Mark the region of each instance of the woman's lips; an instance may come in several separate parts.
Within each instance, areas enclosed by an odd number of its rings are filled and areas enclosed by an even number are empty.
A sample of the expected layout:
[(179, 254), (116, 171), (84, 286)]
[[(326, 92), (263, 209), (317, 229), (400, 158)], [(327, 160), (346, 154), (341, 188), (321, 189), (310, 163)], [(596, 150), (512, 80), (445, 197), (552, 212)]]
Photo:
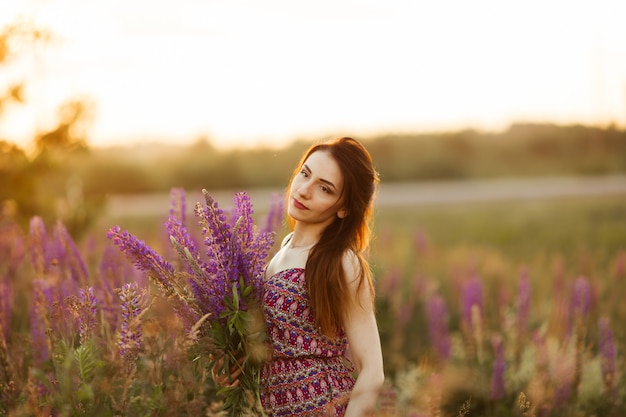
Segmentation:
[(293, 199), (293, 203), (296, 208), (301, 210), (305, 210), (308, 208), (297, 200)]

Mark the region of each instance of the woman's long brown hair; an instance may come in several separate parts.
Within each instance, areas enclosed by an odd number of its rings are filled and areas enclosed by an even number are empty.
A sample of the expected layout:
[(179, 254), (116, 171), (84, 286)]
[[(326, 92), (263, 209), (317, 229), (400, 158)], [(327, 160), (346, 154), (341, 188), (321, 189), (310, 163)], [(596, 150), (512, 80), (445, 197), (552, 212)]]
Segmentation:
[[(349, 293), (342, 261), (347, 250), (351, 250), (356, 256), (359, 266), (358, 286), (359, 291), (364, 284), (368, 287), (373, 303), (374, 289), (370, 268), (364, 254), (368, 248), (371, 236), (371, 223), (374, 196), (379, 179), (370, 154), (360, 142), (348, 137), (342, 137), (335, 140), (314, 145), (304, 155), (293, 175), (288, 188), (309, 156), (316, 151), (326, 151), (337, 162), (343, 177), (343, 190), (339, 202), (348, 214), (343, 218), (337, 217), (322, 233), (318, 242), (310, 251), (305, 268), (305, 275), (311, 306), (322, 332), (329, 337), (335, 337), (345, 320), (353, 301)], [(289, 218), (290, 224), (293, 228), (294, 220)]]

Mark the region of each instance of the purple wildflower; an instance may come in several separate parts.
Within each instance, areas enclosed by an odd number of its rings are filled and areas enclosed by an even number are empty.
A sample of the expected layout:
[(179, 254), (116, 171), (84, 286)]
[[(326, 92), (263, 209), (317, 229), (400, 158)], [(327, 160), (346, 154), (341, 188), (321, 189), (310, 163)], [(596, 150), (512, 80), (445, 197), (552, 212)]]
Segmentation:
[[(202, 266), (202, 272), (209, 277), (208, 281), (200, 276), (195, 276), (196, 284), (193, 288), (200, 301), (199, 303), (204, 313), (210, 313), (219, 317), (224, 308), (224, 298), (232, 294), (233, 284), (238, 292), (241, 278), (246, 286), (250, 286), (257, 291), (256, 295), (260, 295), (261, 281), (265, 259), (273, 243), (273, 233), (255, 233), (252, 216), (253, 212), (250, 200), (246, 193), (235, 194), (234, 201), (233, 221), (229, 222), (227, 217), (214, 199), (204, 190), (206, 205), (197, 204), (195, 212), (201, 225), (208, 258), (208, 262)], [(197, 294), (201, 289), (203, 294)]]
[[(229, 218), (210, 195), (204, 190), (206, 205), (197, 203), (194, 211), (201, 229), (206, 253), (200, 253), (181, 220), (176, 217), (176, 210), (172, 210), (166, 225), (170, 240), (182, 260), (186, 263), (187, 271), (177, 272), (175, 267), (164, 260), (142, 242), (117, 227), (110, 230), (108, 235), (134, 263), (158, 284), (160, 288), (174, 304), (175, 311), (182, 320), (190, 341), (197, 340), (199, 336), (209, 336), (209, 350), (214, 351), (242, 353), (245, 358), (244, 363), (239, 365), (245, 370), (240, 376), (240, 386), (226, 396), (232, 398), (224, 401), (233, 416), (247, 406), (233, 402), (233, 398), (240, 398), (240, 390), (258, 392), (258, 383), (260, 364), (253, 361), (251, 355), (259, 330), (251, 331), (246, 324), (259, 306), (265, 261), (274, 241), (274, 232), (258, 232), (254, 229), (252, 204), (246, 193), (235, 194), (233, 214)], [(141, 331), (131, 325), (133, 315), (139, 315), (132, 288), (127, 285), (122, 290), (123, 312), (120, 334), (120, 352), (123, 357), (134, 359), (133, 352), (141, 348)], [(226, 369), (236, 365), (227, 358)]]
[(133, 235), (126, 231), (121, 231), (120, 226), (115, 226), (107, 233), (107, 237), (113, 241), (131, 260), (139, 269), (149, 274), (159, 283), (162, 288), (166, 290), (166, 294), (171, 295), (171, 283), (174, 278), (175, 271), (173, 267), (144, 242), (138, 239)]
[(282, 194), (278, 193), (272, 193), (267, 217), (263, 226), (260, 231), (262, 233), (269, 233), (277, 231), (280, 227), (282, 223), (284, 214), (284, 203)]
[(234, 204), (234, 216), (231, 222), (236, 232), (236, 236), (240, 242), (241, 247), (247, 247), (251, 241), (254, 233), (253, 228), (254, 222), (252, 216), (254, 212), (249, 196), (245, 192), (235, 193), (233, 198)]
[[(252, 217), (253, 211), (252, 205), (249, 196), (245, 193), (237, 193), (234, 198), (237, 221), (233, 231), (233, 236), (231, 250), (231, 257), (237, 254), (241, 257), (238, 274), (243, 277), (244, 284), (255, 289), (260, 289), (261, 285), (265, 261), (267, 257), (269, 250), (273, 244), (274, 232), (265, 232), (255, 233), (254, 226), (254, 222)], [(260, 292), (256, 295), (260, 296)]]
[(33, 358), (35, 366), (41, 366), (49, 357), (49, 351), (48, 342), (46, 334), (49, 320), (48, 315), (48, 302), (45, 295), (46, 289), (46, 284), (44, 280), (40, 279), (33, 279), (33, 304), (31, 308), (31, 315), (30, 319), (31, 329), (31, 333), (33, 348)]
[(449, 358), (451, 347), (447, 323), (447, 311), (445, 303), (442, 297), (438, 295), (436, 295), (427, 302), (427, 313), (429, 333), (431, 344), (435, 349), (441, 359), (445, 360)]
[(120, 354), (127, 365), (133, 365), (143, 347), (142, 342), (142, 332), (140, 316), (144, 307), (145, 299), (145, 292), (139, 292), (136, 282), (123, 285), (119, 292), (119, 296), (121, 300), (121, 320), (118, 344), (120, 350)]
[(616, 386), (615, 384), (616, 370), (615, 364), (616, 360), (616, 350), (613, 336), (608, 317), (602, 317), (599, 321), (599, 350), (601, 362), (601, 367), (605, 391), (609, 398), (614, 398)]
[(170, 218), (175, 218), (179, 219), (182, 226), (186, 226), (186, 197), (185, 192), (183, 188), (173, 188), (170, 192), (170, 199), (171, 203), (169, 215)]
[[(143, 274), (138, 274), (139, 270), (126, 259), (121, 252), (117, 250), (112, 246), (108, 246), (104, 248), (99, 265), (99, 271), (100, 281), (106, 289), (110, 292), (126, 283), (143, 278)], [(138, 282), (139, 285), (145, 284), (145, 282)]]
[(26, 249), (23, 232), (20, 226), (16, 222), (6, 220), (0, 224), (0, 279), (4, 279), (9, 280), (14, 277), (17, 270), (25, 255)]
[(202, 233), (205, 237), (204, 242), (207, 251), (207, 255), (210, 260), (207, 273), (219, 273), (220, 270), (224, 271), (227, 266), (228, 259), (223, 259), (222, 255), (228, 253), (228, 248), (231, 237), (231, 233), (227, 217), (214, 199), (207, 193), (205, 193), (206, 204), (204, 205), (197, 203), (195, 209), (195, 213), (198, 218)]
[(494, 359), (491, 384), (490, 398), (493, 400), (500, 400), (504, 398), (505, 392), (505, 381), (506, 363), (504, 355), (503, 343), (501, 337), (495, 336), (492, 341), (494, 352)]
[(79, 332), (81, 343), (84, 344), (92, 335), (97, 322), (97, 300), (94, 294), (94, 288), (90, 287), (85, 290), (81, 288), (80, 293), (80, 312), (82, 313), (79, 317)]
[(41, 217), (35, 216), (30, 219), (30, 243), (32, 263), (36, 273), (39, 277), (43, 277), (44, 272), (47, 268), (46, 259), (46, 249), (47, 237), (44, 223)]
[[(201, 263), (200, 256), (196, 248), (196, 243), (188, 231), (186, 224), (186, 202), (185, 193), (182, 188), (173, 188), (170, 193), (170, 198), (171, 202), (169, 215), (165, 224), (165, 228), (171, 242), (174, 239), (176, 248), (180, 252), (185, 248), (191, 253), (196, 263)], [(177, 259), (178, 263), (175, 264), (177, 268), (181, 268), (183, 264), (179, 263), (187, 256), (183, 253), (179, 253), (182, 259)], [(192, 273), (195, 271), (188, 265), (187, 272)]]
[[(196, 247), (196, 244), (186, 228), (180, 220), (172, 215), (171, 214), (165, 224), (166, 230), (171, 241), (173, 239), (180, 248), (186, 248), (192, 255), (195, 261), (200, 264), (203, 263)], [(189, 267), (187, 272), (193, 272), (193, 268)], [(184, 253), (180, 254), (184, 257)]]
[(477, 274), (473, 274), (469, 281), (464, 284), (462, 290), (462, 318), (463, 322), (468, 328), (472, 328), (472, 310), (473, 306), (477, 306), (482, 315), (483, 309), (483, 290), (482, 283)]
[(186, 329), (189, 330), (200, 317), (183, 298), (186, 295), (180, 293), (180, 287), (174, 267), (166, 261), (151, 248), (128, 232), (120, 230), (119, 226), (114, 226), (107, 234), (108, 239), (113, 239), (114, 243), (124, 252), (139, 269), (145, 272), (148, 277), (154, 281), (168, 298), (181, 318)]
[(383, 281), (385, 285), (382, 289), (383, 294), (387, 297), (392, 297), (396, 294), (400, 284), (401, 277), (401, 273), (398, 267), (394, 267), (388, 273)]
[[(124, 258), (122, 253), (112, 246), (107, 246), (104, 249), (99, 266), (99, 279), (100, 289), (99, 298), (102, 300), (101, 307), (105, 321), (111, 330), (116, 329), (119, 312), (119, 305), (116, 290), (121, 287), (126, 283), (134, 281), (134, 272), (139, 271)], [(140, 285), (146, 284), (140, 281)]]
[(63, 253), (63, 257), (67, 264), (73, 281), (78, 286), (83, 286), (87, 284), (88, 272), (86, 265), (79, 251), (64, 225), (60, 222), (58, 222), (54, 230), (54, 237), (62, 249)]
[(525, 334), (528, 326), (528, 319), (530, 307), (530, 281), (528, 273), (528, 269), (524, 267), (520, 273), (518, 288), (517, 320), (517, 327), (519, 334)]
[(590, 305), (590, 288), (588, 280), (585, 277), (581, 276), (576, 281), (574, 285), (574, 289), (572, 297), (571, 306), (574, 317), (586, 318), (588, 314)]

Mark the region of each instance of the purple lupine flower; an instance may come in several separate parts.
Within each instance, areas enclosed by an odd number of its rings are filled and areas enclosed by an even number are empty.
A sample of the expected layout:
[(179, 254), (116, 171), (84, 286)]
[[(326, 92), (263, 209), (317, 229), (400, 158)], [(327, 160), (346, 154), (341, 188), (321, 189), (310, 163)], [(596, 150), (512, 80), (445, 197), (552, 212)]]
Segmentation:
[(43, 277), (44, 272), (47, 268), (46, 259), (46, 246), (47, 240), (45, 226), (42, 218), (38, 216), (33, 216), (30, 221), (30, 240), (31, 256), (32, 262), (35, 272), (39, 277)]
[(189, 305), (186, 301), (182, 300), (177, 290), (177, 285), (178, 279), (174, 267), (166, 261), (144, 242), (138, 239), (133, 235), (126, 231), (121, 231), (119, 226), (115, 226), (107, 233), (107, 237), (110, 239), (129, 257), (136, 267), (145, 272), (160, 288), (169, 299), (173, 307), (181, 318), (186, 329), (190, 329), (193, 325), (200, 317)]
[(205, 236), (204, 241), (208, 261), (205, 267), (205, 272), (212, 278), (208, 284), (207, 292), (208, 298), (203, 307), (219, 316), (223, 309), (223, 300), (225, 296), (232, 288), (230, 278), (237, 274), (233, 269), (233, 259), (229, 254), (231, 246), (231, 240), (232, 236), (227, 217), (214, 199), (203, 190), (207, 205), (196, 204), (195, 214), (199, 219), (199, 223), (202, 227), (201, 232)]
[(235, 194), (234, 201), (235, 205), (236, 225), (234, 228), (234, 235), (231, 241), (235, 246), (231, 246), (232, 254), (238, 254), (241, 256), (238, 273), (244, 278), (244, 284), (256, 289), (260, 289), (261, 285), (265, 261), (274, 239), (274, 232), (260, 232), (255, 234), (253, 217), (252, 219), (253, 209), (249, 196), (245, 192)]
[(48, 301), (45, 294), (46, 288), (46, 282), (42, 279), (34, 279), (32, 284), (33, 286), (33, 303), (31, 309), (30, 323), (31, 327), (31, 334), (33, 349), (33, 358), (34, 364), (38, 367), (49, 359), (49, 355), (48, 342), (46, 334), (48, 326)]
[(186, 197), (185, 192), (183, 188), (172, 188), (170, 192), (170, 203), (171, 201), (169, 216), (171, 218), (178, 218), (182, 226), (186, 226)]
[(585, 277), (581, 276), (575, 281), (572, 297), (571, 307), (574, 317), (586, 318), (589, 312), (590, 302), (590, 286), (588, 281)]
[(0, 264), (4, 270), (1, 273), (0, 279), (4, 279), (9, 280), (14, 277), (17, 270), (24, 257), (26, 250), (26, 246), (24, 240), (24, 235), (21, 228), (16, 222), (6, 221), (0, 224)]
[(89, 287), (86, 289), (80, 289), (80, 315), (78, 319), (80, 340), (82, 345), (93, 335), (93, 331), (97, 323), (97, 307), (98, 303), (94, 293), (93, 287)]
[(530, 305), (530, 281), (528, 273), (528, 270), (525, 266), (520, 272), (518, 288), (517, 313), (517, 329), (520, 334), (525, 334), (527, 330)]
[(500, 400), (504, 398), (505, 392), (505, 381), (506, 363), (504, 354), (503, 343), (501, 337), (497, 336), (493, 338), (492, 342), (494, 353), (494, 359), (491, 383), (490, 398), (493, 400)]
[(616, 363), (616, 350), (613, 336), (608, 317), (602, 317), (599, 321), (599, 350), (603, 380), (605, 387), (605, 394), (609, 396), (609, 398), (614, 398), (616, 386), (615, 384), (616, 370), (615, 361)]
[[(214, 199), (204, 190), (206, 206), (197, 203), (195, 213), (202, 228), (207, 257), (206, 263), (199, 262), (199, 257), (188, 250), (185, 255), (195, 273), (191, 277), (191, 286), (203, 314), (210, 313), (216, 317), (220, 316), (225, 307), (224, 299), (232, 295), (233, 287), (235, 291), (240, 291), (240, 277), (243, 281), (243, 284), (254, 289), (256, 298), (260, 298), (261, 284), (265, 261), (273, 243), (274, 232), (263, 232), (255, 233), (252, 215), (254, 210), (246, 193), (235, 194), (232, 218), (227, 217)], [(173, 240), (174, 245), (182, 246), (180, 242)], [(243, 301), (240, 297), (240, 307), (244, 308)]]
[(65, 227), (61, 222), (58, 222), (54, 230), (54, 235), (55, 239), (61, 247), (63, 251), (64, 257), (70, 272), (73, 281), (77, 287), (86, 285), (88, 280), (88, 270), (80, 252)]
[(206, 206), (196, 203), (195, 213), (198, 218), (202, 233), (205, 237), (204, 242), (208, 259), (206, 266), (206, 271), (209, 276), (213, 277), (210, 284), (208, 304), (205, 306), (219, 315), (223, 309), (222, 301), (224, 296), (230, 290), (228, 282), (229, 273), (232, 268), (232, 260), (228, 255), (231, 237), (231, 232), (228, 223), (228, 218), (215, 200), (207, 193), (203, 190), (205, 196)]
[(483, 309), (483, 291), (482, 282), (477, 274), (473, 274), (471, 278), (463, 285), (462, 292), (462, 320), (468, 328), (472, 328), (472, 307), (477, 306), (482, 315)]
[(109, 291), (122, 286), (123, 284), (128, 282), (126, 266), (128, 265), (127, 261), (117, 249), (113, 246), (106, 246), (103, 251), (98, 268), (99, 276), (99, 282), (101, 282), (103, 287)]
[(401, 275), (399, 268), (395, 267), (388, 272), (383, 281), (385, 285), (382, 289), (383, 294), (387, 297), (393, 297), (397, 292), (399, 285), (400, 285)]
[(254, 212), (249, 196), (244, 191), (239, 193), (235, 193), (233, 198), (234, 204), (233, 218), (231, 222), (237, 232), (236, 236), (239, 240), (242, 247), (247, 247), (251, 241), (254, 232), (253, 230), (254, 222), (252, 216)]
[(211, 261), (207, 272), (215, 273), (218, 268), (226, 266), (221, 264), (227, 259), (221, 259), (220, 255), (227, 253), (227, 249), (231, 238), (231, 232), (229, 226), (227, 217), (214, 199), (207, 193), (203, 191), (205, 196), (206, 204), (204, 205), (197, 203), (195, 209), (195, 213), (198, 218), (202, 233), (205, 237), (204, 242), (206, 246), (208, 256)]
[(451, 346), (447, 322), (448, 314), (445, 302), (441, 296), (436, 295), (429, 300), (428, 299), (427, 308), (428, 327), (431, 344), (435, 349), (441, 359), (445, 360), (449, 358), (451, 350)]
[(262, 297), (262, 286), (265, 263), (271, 249), (274, 243), (275, 232), (260, 232), (253, 240), (249, 247), (246, 249), (244, 261), (242, 267), (244, 271), (248, 271), (249, 279), (243, 282), (247, 285), (251, 285), (255, 292), (256, 298), (259, 299)]
[[(100, 286), (99, 298), (102, 302), (101, 307), (104, 317), (104, 322), (108, 324), (110, 330), (116, 329), (119, 312), (119, 304), (117, 301), (117, 296), (116, 289), (120, 288), (125, 284), (134, 280), (133, 271), (139, 271), (124, 258), (122, 253), (112, 246), (107, 246), (104, 249), (99, 266), (99, 277), (98, 282)], [(146, 283), (142, 282), (138, 284), (142, 286)]]
[(166, 292), (166, 294), (171, 295), (171, 283), (174, 278), (175, 271), (172, 265), (166, 261), (151, 248), (145, 244), (145, 242), (138, 239), (133, 235), (126, 231), (121, 231), (120, 226), (115, 226), (107, 232), (107, 237), (113, 240), (114, 244), (120, 247), (121, 250), (129, 257), (136, 267), (145, 272), (150, 274), (162, 287)]
[[(181, 248), (186, 248), (190, 253), (198, 264), (203, 264), (195, 242), (186, 228), (180, 220), (170, 214), (165, 224), (166, 230), (169, 236), (170, 240), (174, 239)], [(193, 272), (192, 266), (188, 266), (188, 272)]]
[(277, 231), (281, 226), (283, 220), (284, 214), (284, 204), (283, 195), (279, 193), (272, 193), (269, 207), (267, 216), (263, 226), (260, 230), (261, 233), (269, 233)]
[(119, 292), (121, 312), (121, 319), (118, 344), (120, 350), (120, 354), (127, 365), (133, 365), (143, 347), (142, 340), (142, 329), (140, 317), (144, 307), (146, 293), (139, 290), (136, 283), (130, 283), (124, 285)]
[[(188, 231), (186, 221), (186, 199), (184, 189), (180, 188), (173, 188), (170, 193), (170, 209), (168, 218), (165, 224), (165, 229), (170, 241), (174, 239), (177, 243), (176, 249), (180, 251), (185, 247), (193, 255), (196, 263), (201, 263), (201, 259), (196, 248), (197, 244)], [(174, 262), (177, 268), (182, 268), (184, 264), (182, 262), (185, 257), (185, 253), (180, 253), (181, 257), (175, 259), (179, 263)], [(191, 266), (187, 265), (187, 272), (193, 273)]]

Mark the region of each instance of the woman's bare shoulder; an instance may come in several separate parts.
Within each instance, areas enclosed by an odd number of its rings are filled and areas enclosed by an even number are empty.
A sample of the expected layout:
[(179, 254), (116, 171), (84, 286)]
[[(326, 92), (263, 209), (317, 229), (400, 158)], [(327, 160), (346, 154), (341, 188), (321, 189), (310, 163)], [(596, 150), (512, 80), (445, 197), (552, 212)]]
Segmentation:
[(344, 252), (342, 259), (342, 264), (348, 284), (360, 278), (361, 274), (361, 268), (362, 268), (360, 260), (356, 253), (353, 250), (349, 249)]

